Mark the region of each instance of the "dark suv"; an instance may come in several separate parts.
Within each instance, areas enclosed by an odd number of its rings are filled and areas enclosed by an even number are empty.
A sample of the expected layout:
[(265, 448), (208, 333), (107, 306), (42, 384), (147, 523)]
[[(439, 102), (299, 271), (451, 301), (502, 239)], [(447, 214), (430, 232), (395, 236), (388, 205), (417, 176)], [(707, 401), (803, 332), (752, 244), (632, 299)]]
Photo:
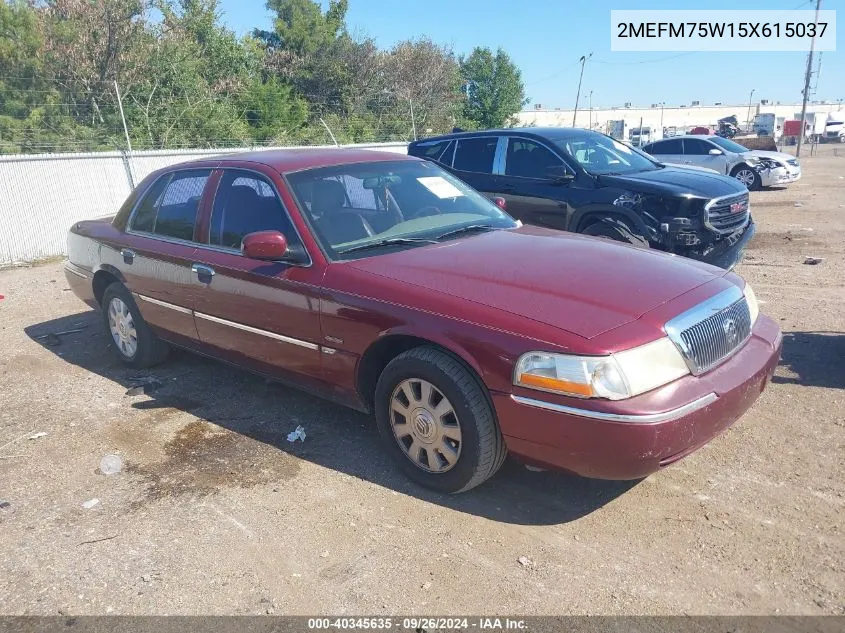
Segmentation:
[(678, 254), (730, 269), (741, 259), (743, 250), (755, 231), (749, 208), (749, 194), (745, 186), (736, 180), (705, 169), (663, 165), (640, 151), (603, 134), (573, 128), (523, 128), (459, 133), (424, 139), (410, 143), (409, 153), (441, 164), (475, 188), (489, 195), (504, 198), (509, 214), (527, 223), (603, 237)]

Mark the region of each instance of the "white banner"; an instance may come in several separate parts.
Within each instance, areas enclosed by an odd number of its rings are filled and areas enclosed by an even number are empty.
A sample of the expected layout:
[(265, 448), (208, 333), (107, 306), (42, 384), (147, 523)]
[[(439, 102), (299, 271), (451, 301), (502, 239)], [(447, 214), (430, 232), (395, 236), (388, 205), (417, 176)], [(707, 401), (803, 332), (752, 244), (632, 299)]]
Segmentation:
[(611, 51), (808, 51), (815, 34), (815, 51), (836, 51), (836, 10), (819, 10), (817, 21), (815, 10), (611, 10)]

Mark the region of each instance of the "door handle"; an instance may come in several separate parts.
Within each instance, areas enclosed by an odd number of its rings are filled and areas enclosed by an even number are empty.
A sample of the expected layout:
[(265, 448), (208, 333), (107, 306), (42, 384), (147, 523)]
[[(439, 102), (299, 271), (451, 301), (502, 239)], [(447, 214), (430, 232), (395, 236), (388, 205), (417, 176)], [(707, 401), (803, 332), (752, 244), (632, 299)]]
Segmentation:
[(125, 264), (132, 264), (136, 255), (136, 253), (130, 249), (122, 248), (120, 252)]
[(199, 281), (206, 284), (210, 283), (215, 273), (214, 269), (208, 266), (200, 264), (194, 263), (191, 268), (193, 273), (196, 274)]

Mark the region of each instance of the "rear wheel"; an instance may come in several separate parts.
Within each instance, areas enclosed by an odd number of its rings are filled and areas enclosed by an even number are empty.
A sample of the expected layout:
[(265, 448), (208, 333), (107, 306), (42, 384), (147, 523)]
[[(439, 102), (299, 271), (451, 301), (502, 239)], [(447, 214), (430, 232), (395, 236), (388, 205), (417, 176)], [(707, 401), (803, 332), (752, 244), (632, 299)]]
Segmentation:
[(618, 218), (605, 218), (588, 226), (584, 229), (583, 234), (613, 240), (630, 244), (638, 247), (645, 248), (649, 247), (648, 241), (643, 237), (634, 232), (634, 231), (625, 220)]
[(418, 347), (403, 353), (390, 362), (380, 376), (375, 393), (376, 420), (385, 447), (407, 476), (421, 485), (441, 492), (454, 493), (466, 491), (482, 483), (493, 475), (503, 463), (507, 451), (490, 404), (476, 377), (456, 359), (433, 347)]
[(750, 166), (743, 164), (735, 168), (731, 175), (747, 187), (749, 191), (759, 190), (761, 188), (762, 184), (761, 178), (758, 172)]
[(121, 362), (133, 368), (146, 368), (162, 362), (166, 357), (169, 350), (168, 345), (156, 336), (143, 319), (129, 291), (121, 283), (111, 283), (103, 293), (102, 308), (105, 325)]

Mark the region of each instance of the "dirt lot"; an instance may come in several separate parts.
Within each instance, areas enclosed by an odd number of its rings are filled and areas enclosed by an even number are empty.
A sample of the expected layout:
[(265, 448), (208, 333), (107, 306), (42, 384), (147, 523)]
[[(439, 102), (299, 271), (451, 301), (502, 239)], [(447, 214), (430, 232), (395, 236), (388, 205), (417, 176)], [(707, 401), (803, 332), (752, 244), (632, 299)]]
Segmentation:
[[(683, 461), (639, 483), (602, 482), (527, 470), (512, 462), (482, 489), (455, 498), (434, 495), (407, 483), (381, 452), (369, 418), (210, 361), (177, 352), (166, 365), (144, 375), (120, 367), (111, 352), (99, 318), (68, 292), (60, 263), (0, 272), (0, 438), (0, 510), (0, 611), (5, 614), (201, 614), (309, 613), (430, 614), (631, 614), (845, 614), (845, 452), (845, 150), (824, 145), (818, 156), (804, 158), (805, 179), (789, 188), (755, 193), (752, 202), (759, 231), (739, 272), (753, 283), (765, 311), (779, 321), (785, 333), (784, 360), (770, 389), (733, 429)], [(118, 476), (97, 474), (102, 455), (121, 454), (126, 466)], [(148, 395), (126, 396), (127, 389), (153, 378), (161, 384)], [(304, 444), (288, 444), (285, 435), (301, 423), (308, 434)], [(806, 255), (825, 258), (818, 266), (802, 264)], [(81, 327), (82, 331), (57, 337), (38, 337)], [(82, 503), (97, 498), (100, 504), (85, 510)]]

